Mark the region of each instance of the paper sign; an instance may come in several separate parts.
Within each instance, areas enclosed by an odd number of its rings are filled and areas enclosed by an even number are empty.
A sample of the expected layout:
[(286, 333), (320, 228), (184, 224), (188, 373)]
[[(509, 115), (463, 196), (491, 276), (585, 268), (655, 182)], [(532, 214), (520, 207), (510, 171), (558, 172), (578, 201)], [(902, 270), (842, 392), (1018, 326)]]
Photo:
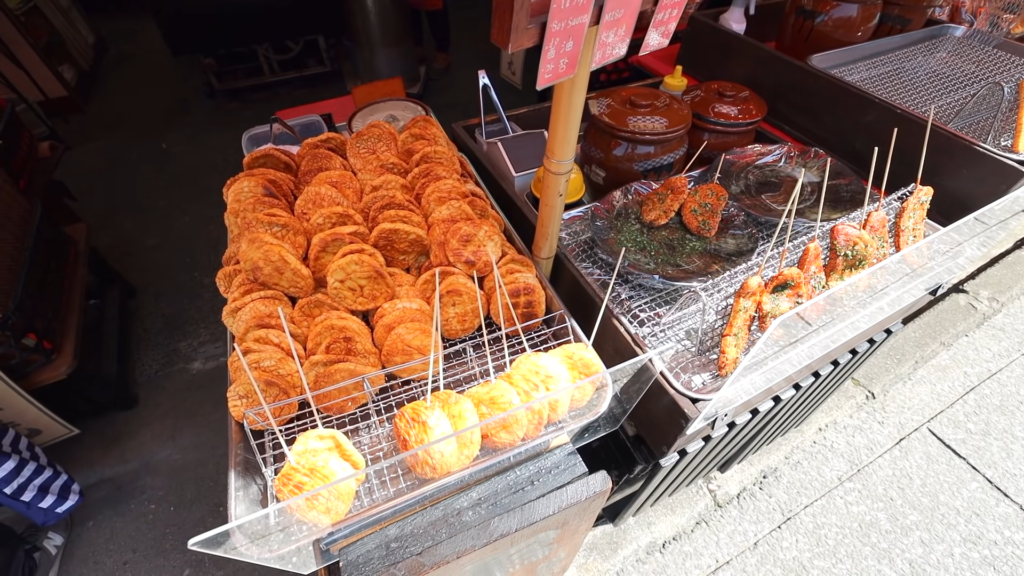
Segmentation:
[(656, 9), (639, 54), (641, 55), (664, 48), (668, 45), (687, 4), (687, 0), (660, 0)]
[(525, 50), (521, 50), (511, 54), (501, 50), (500, 62), (501, 76), (516, 87), (521, 89), (522, 87)]
[(641, 0), (606, 0), (603, 11), (591, 66), (591, 71), (595, 69), (620, 59), (627, 53), (631, 37), (634, 30), (640, 9)]
[(45, 446), (78, 433), (79, 431), (62, 420), (37, 402), (4, 375), (0, 372), (0, 422), (22, 434), (38, 446)]
[(540, 90), (569, 78), (576, 72), (591, 14), (595, 0), (551, 0), (538, 73), (536, 88)]

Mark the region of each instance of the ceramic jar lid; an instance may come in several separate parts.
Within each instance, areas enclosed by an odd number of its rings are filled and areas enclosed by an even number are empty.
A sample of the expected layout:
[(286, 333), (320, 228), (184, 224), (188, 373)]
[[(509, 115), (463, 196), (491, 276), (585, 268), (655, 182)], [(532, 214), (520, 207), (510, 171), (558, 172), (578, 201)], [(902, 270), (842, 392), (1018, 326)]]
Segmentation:
[(710, 81), (693, 86), (684, 92), (682, 99), (689, 104), (694, 118), (700, 121), (728, 127), (750, 126), (759, 123), (767, 115), (767, 106), (763, 99), (746, 87), (735, 83), (724, 81)]
[(588, 103), (592, 119), (613, 132), (628, 137), (652, 140), (676, 137), (686, 132), (692, 123), (692, 116), (689, 106), (672, 96), (657, 89), (641, 87), (620, 87), (597, 93)]

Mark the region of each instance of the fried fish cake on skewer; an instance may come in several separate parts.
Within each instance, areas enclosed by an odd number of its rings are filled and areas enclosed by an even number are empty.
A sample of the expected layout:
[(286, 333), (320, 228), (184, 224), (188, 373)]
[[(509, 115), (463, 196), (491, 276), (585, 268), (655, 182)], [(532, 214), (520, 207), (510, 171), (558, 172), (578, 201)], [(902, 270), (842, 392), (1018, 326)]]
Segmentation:
[(765, 287), (763, 280), (759, 274), (746, 279), (735, 295), (731, 313), (723, 333), (718, 361), (718, 374), (723, 377), (727, 376), (735, 370), (739, 362), (740, 357), (745, 349), (749, 340), (750, 330), (753, 324)]
[(439, 390), (432, 395), (431, 404), (439, 407), (446, 415), (452, 428), (456, 432), (455, 440), (458, 447), (457, 455), (453, 464), (453, 471), (463, 468), (473, 461), (479, 453), (482, 441), (480, 426), (469, 430), (464, 430), (480, 423), (474, 403), (466, 397), (451, 390)]
[[(340, 454), (334, 451), (325, 449), (308, 449), (294, 452), (274, 480), (274, 491), (278, 501), (286, 501), (328, 485), (355, 473), (356, 469)], [(288, 510), (297, 516), (309, 522), (322, 526), (329, 526), (342, 520), (351, 508), (359, 483), (360, 476), (336, 484), (306, 497), (288, 506)]]
[(765, 287), (758, 305), (758, 316), (759, 326), (762, 331), (766, 331), (774, 320), (798, 306), (807, 300), (807, 292), (806, 283), (802, 271), (796, 267), (789, 267), (784, 269), (769, 280)]
[(657, 188), (644, 196), (641, 207), (641, 218), (647, 225), (655, 227), (665, 225), (679, 209), (689, 193), (689, 186), (687, 176), (680, 175), (666, 180)]
[(728, 192), (720, 185), (716, 183), (709, 183), (697, 187), (689, 191), (680, 209), (680, 214), (683, 222), (690, 231), (696, 235), (704, 237), (710, 237), (714, 236), (721, 221), (722, 212), (729, 199)]
[(493, 449), (509, 448), (518, 444), (526, 433), (527, 421), (525, 411), (509, 412), (522, 404), (516, 390), (502, 380), (492, 380), (476, 385), (465, 392), (464, 396), (472, 401), (476, 409), (479, 421), (484, 421), (499, 415), (504, 415), (492, 422), (481, 426), (482, 446)]
[(878, 247), (868, 234), (853, 224), (841, 223), (834, 226), (830, 232), (830, 242), (829, 257), (825, 269), (827, 284), (829, 288), (833, 288), (871, 266)]
[(888, 257), (890, 252), (889, 231), (889, 221), (887, 215), (882, 210), (875, 210), (868, 213), (862, 228), (875, 243), (876, 250), (872, 260), (872, 264), (879, 262)]
[(806, 283), (807, 295), (808, 299), (812, 298), (817, 294), (827, 289), (827, 285), (824, 270), (823, 258), (821, 245), (815, 237), (806, 246), (802, 253), (797, 266), (803, 274)]
[(582, 381), (602, 373), (607, 369), (594, 349), (586, 343), (579, 342), (562, 345), (547, 353), (560, 360), (565, 367), (569, 370), (572, 380), (576, 385), (572, 392), (569, 410), (580, 408), (588, 402), (595, 392), (599, 382), (595, 379), (584, 384), (577, 384)]
[[(421, 399), (401, 407), (394, 419), (394, 431), (399, 449), (404, 453), (453, 434), (454, 430), (445, 412), (436, 404), (428, 404)], [(413, 472), (420, 478), (433, 479), (442, 477), (456, 469), (459, 462), (459, 447), (455, 437), (445, 440), (407, 456), (406, 460)]]
[(901, 251), (923, 240), (925, 235), (925, 222), (927, 218), (927, 214), (934, 191), (930, 186), (918, 186), (912, 194), (901, 206), (897, 219), (895, 242), (897, 251)]

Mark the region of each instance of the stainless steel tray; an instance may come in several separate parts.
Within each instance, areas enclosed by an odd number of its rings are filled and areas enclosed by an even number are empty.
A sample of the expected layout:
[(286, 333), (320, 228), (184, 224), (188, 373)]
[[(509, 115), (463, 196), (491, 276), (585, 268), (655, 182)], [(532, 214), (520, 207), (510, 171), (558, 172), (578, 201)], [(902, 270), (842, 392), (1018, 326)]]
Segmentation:
[[(1024, 161), (1024, 154), (1013, 153), (1011, 146), (1015, 128), (1018, 97), (1018, 82), (1024, 78), (1024, 45), (1001, 39), (981, 43), (962, 26), (945, 24), (814, 55), (807, 60), (809, 64), (910, 113), (927, 118), (930, 107), (935, 106), (935, 122), (982, 148), (1015, 161)], [(954, 120), (979, 92), (994, 82), (1003, 86), (1003, 105), (991, 105), (986, 113), (951, 127)]]

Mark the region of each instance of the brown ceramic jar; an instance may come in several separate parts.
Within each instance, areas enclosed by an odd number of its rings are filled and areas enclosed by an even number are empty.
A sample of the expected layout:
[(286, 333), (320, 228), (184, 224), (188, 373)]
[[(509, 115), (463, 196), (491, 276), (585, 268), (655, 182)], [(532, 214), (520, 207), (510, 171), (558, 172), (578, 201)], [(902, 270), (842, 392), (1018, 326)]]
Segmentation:
[(735, 148), (746, 146), (755, 143), (756, 130), (767, 113), (767, 105), (762, 98), (744, 86), (727, 81), (710, 81), (690, 87), (681, 97), (690, 106), (693, 117), (693, 126), (689, 132), (689, 148), (691, 157), (707, 142), (695, 163), (697, 167), (707, 165), (721, 154)]
[(801, 61), (807, 60), (807, 56), (864, 42), (870, 39), (877, 28), (882, 7), (882, 0), (788, 0), (776, 45), (778, 50)]
[(584, 132), (580, 155), (580, 164), (590, 193), (597, 199), (613, 190), (638, 180), (660, 180), (680, 173), (684, 166), (687, 147), (687, 135), (692, 119), (689, 107), (678, 98), (653, 88), (635, 87), (619, 87), (600, 92), (587, 102), (591, 117)]
[(933, 9), (942, 5), (944, 0), (884, 0), (883, 6), (878, 26), (872, 38), (880, 38), (917, 30), (923, 27)]

